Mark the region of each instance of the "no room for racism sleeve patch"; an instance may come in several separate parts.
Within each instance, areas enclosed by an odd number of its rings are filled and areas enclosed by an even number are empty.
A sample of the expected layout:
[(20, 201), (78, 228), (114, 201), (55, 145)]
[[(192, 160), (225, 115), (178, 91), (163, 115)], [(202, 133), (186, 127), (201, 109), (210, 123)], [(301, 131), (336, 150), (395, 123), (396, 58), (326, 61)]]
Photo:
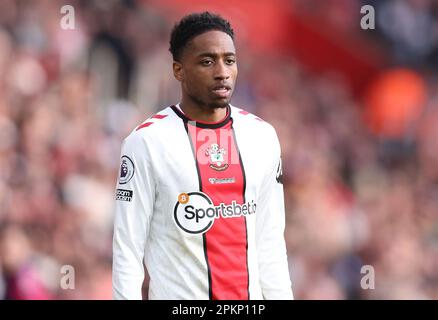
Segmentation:
[(126, 201), (131, 202), (133, 196), (133, 192), (132, 190), (118, 189), (116, 191), (116, 195), (115, 199), (121, 201)]

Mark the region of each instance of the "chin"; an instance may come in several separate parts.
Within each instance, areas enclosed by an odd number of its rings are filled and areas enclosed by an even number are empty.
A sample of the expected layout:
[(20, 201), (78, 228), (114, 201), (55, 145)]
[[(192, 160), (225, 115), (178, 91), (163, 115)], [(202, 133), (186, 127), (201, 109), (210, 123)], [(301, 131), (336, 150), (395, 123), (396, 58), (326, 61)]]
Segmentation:
[(224, 101), (217, 101), (211, 102), (208, 106), (213, 109), (218, 108), (225, 108), (229, 105), (230, 101), (228, 100)]

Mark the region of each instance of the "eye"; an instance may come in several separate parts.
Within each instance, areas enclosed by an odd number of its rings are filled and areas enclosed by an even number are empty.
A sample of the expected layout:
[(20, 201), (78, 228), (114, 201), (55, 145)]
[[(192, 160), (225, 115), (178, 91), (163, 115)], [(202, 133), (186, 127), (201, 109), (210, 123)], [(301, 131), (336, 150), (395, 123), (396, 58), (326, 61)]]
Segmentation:
[(226, 58), (226, 63), (229, 65), (231, 65), (235, 63), (236, 62), (235, 59), (229, 58), (227, 60)]
[(213, 64), (213, 61), (211, 60), (205, 60), (201, 61), (201, 64), (204, 66), (209, 66)]

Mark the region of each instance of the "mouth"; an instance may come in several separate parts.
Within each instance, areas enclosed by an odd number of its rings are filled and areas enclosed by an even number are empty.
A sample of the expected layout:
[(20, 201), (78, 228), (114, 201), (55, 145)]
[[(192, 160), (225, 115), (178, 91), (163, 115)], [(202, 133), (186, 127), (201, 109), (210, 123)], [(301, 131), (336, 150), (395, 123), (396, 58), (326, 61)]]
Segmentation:
[(231, 87), (228, 85), (218, 85), (214, 87), (213, 86), (212, 92), (217, 96), (221, 98), (226, 98), (230, 95), (231, 91)]

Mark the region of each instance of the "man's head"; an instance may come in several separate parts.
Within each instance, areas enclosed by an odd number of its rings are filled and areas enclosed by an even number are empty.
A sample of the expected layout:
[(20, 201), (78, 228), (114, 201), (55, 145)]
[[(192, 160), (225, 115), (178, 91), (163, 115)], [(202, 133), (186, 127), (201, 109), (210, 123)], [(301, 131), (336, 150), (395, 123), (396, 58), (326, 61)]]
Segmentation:
[(226, 107), (229, 103), (233, 92), (237, 73), (236, 55), (234, 43), (234, 33), (228, 21), (217, 15), (207, 12), (197, 14), (193, 14), (186, 16), (178, 23), (174, 27), (171, 34), (170, 47), (174, 62), (173, 67), (175, 78), (182, 83), (183, 99), (188, 99), (193, 103), (201, 107), (218, 108)]

